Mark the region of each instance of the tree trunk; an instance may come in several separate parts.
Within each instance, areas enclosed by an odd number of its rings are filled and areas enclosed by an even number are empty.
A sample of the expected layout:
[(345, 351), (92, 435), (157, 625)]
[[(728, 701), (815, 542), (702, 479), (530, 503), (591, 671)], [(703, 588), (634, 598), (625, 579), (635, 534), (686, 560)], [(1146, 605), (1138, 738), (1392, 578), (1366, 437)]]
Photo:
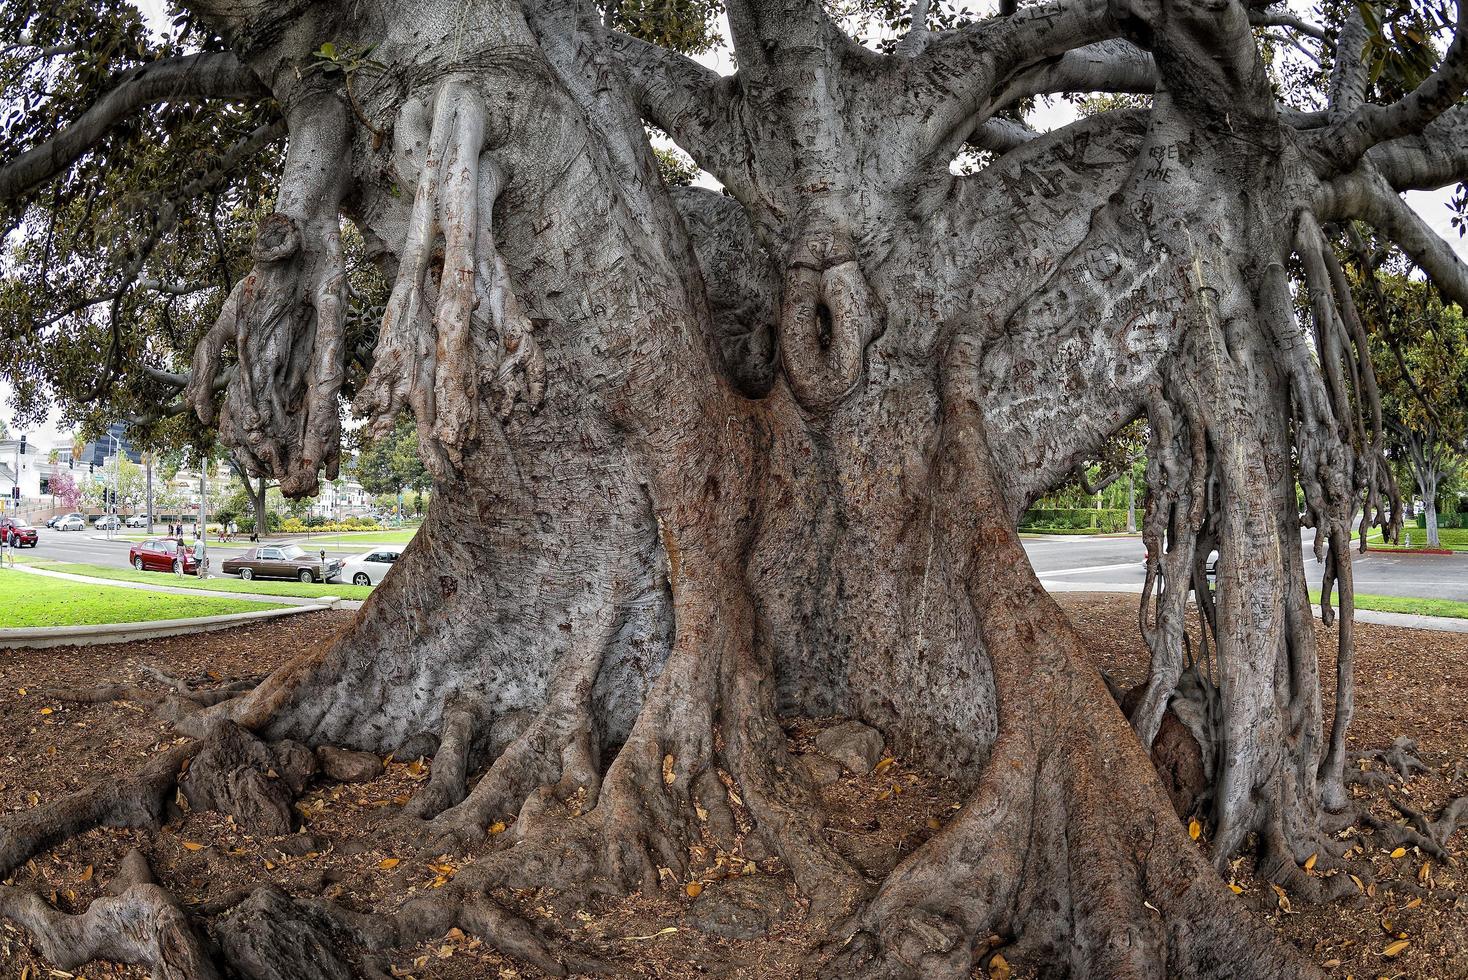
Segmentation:
[[(1183, 803), (1210, 823), (1219, 865), (1256, 837), (1270, 879), (1321, 892), (1298, 864), (1327, 846), (1324, 817), (1343, 800), (1344, 731), (1350, 715), (1348, 526), (1354, 491), (1375, 479), (1348, 412), (1294, 320), (1285, 268), (1298, 247), (1324, 304), (1318, 226), (1296, 206), (1316, 178), (1295, 139), (1285, 139), (1243, 7), (1107, 13), (1104, 5), (1014, 15), (1033, 45), (1000, 39), (973, 62), (894, 66), (838, 37), (819, 3), (729, 5), (741, 80), (690, 91), (665, 118), (657, 105), (691, 69), (609, 33), (587, 8), (564, 2), (454, 6), (424, 0), (271, 19), (263, 4), (198, 3), (271, 86), (292, 128), (279, 202), (257, 232), (256, 263), (197, 352), (190, 397), (206, 419), (216, 411), (208, 385), (231, 344), (242, 357), (219, 420), (252, 469), (300, 495), (335, 468), (341, 343), (339, 211), (391, 247), (394, 282), (370, 374), (355, 406), (381, 429), (409, 409), (435, 485), (424, 526), (342, 639), (287, 666), (244, 697), (189, 716), (196, 733), (223, 715), (266, 738), (441, 758), (413, 810), (433, 836), (478, 838), (502, 820), (508, 841), (398, 918), (403, 935), (457, 924), (517, 950), (514, 932), (482, 914), (496, 888), (554, 888), (578, 895), (660, 888), (660, 867), (685, 875), (695, 841), (778, 857), (835, 941), (812, 973), (966, 977), (995, 934), (1010, 956), (1045, 975), (1293, 977), (1316, 971), (1247, 917), (1184, 832), (1147, 756), (1168, 711), (1185, 712), (1209, 773), (1213, 799)], [(1142, 411), (1149, 416), (1146, 629), (1151, 675), (1124, 717), (1028, 565), (1013, 526), (1026, 505)], [(834, 847), (816, 792), (778, 725), (781, 715), (850, 716), (879, 729), (895, 752), (946, 773), (970, 798), (956, 818), (875, 886)], [(949, 177), (944, 155), (975, 110), (943, 101), (976, 79), (995, 87), (1095, 30), (1150, 47), (1160, 79), (1151, 113), (1113, 112), (1032, 140), (967, 180)], [(1344, 613), (1335, 726), (1326, 738), (1290, 460), (1295, 457)], [(662, 187), (640, 116), (657, 117), (727, 184), (729, 195)], [(326, 35), (372, 49), (386, 77), (354, 89), (351, 113), (329, 76), (296, 70)], [(1316, 317), (1317, 345), (1333, 371), (1351, 343), (1333, 306)], [(1200, 651), (1184, 635), (1190, 592), (1204, 620)], [(1212, 548), (1219, 549), (1216, 599), (1202, 577)], [(739, 134), (720, 143), (699, 127), (728, 122)]]

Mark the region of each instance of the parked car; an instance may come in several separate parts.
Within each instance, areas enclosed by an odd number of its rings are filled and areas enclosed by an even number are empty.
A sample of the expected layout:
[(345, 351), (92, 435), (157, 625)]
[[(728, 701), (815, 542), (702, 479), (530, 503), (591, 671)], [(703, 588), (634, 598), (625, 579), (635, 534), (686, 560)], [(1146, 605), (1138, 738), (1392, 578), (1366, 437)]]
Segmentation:
[(145, 515), (132, 515), (125, 519), (126, 526), (130, 528), (138, 528), (146, 526), (148, 522)]
[(281, 545), (263, 545), (251, 548), (239, 556), (228, 559), (222, 565), (223, 574), (238, 574), (242, 579), (249, 580), (257, 577), (297, 579), (302, 582), (326, 582), (338, 576), (341, 570), (342, 561), (335, 559), (322, 560), (318, 555), (307, 552), (296, 544)]
[(36, 547), (38, 543), (38, 533), (36, 528), (14, 518), (0, 518), (0, 540), (6, 541), (13, 547)]
[(54, 515), (48, 519), (45, 526), (49, 529), (54, 529), (56, 525), (66, 515)]
[(59, 520), (54, 528), (59, 531), (78, 531), (85, 530), (86, 526), (86, 521), (80, 514), (69, 514)]
[(122, 521), (115, 515), (103, 515), (96, 519), (94, 525), (95, 529), (100, 530), (119, 530), (122, 526)]
[(374, 585), (379, 584), (401, 554), (403, 547), (395, 546), (381, 546), (374, 550), (347, 558), (343, 563), (339, 576), (342, 581), (357, 585)]
[(129, 561), (138, 571), (172, 571), (193, 574), (197, 571), (197, 562), (192, 548), (182, 539), (174, 537), (166, 537), (149, 540), (132, 546), (129, 550)]

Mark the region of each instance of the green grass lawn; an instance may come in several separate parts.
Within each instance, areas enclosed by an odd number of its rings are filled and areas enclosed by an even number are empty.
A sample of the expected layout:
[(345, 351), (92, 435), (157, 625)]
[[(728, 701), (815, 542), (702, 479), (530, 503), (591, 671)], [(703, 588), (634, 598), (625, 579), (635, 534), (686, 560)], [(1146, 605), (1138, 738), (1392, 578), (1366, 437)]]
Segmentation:
[[(1439, 528), (1440, 547), (1456, 551), (1468, 551), (1468, 529), (1458, 528)], [(1427, 530), (1418, 527), (1413, 523), (1403, 528), (1403, 538), (1410, 533), (1412, 548), (1427, 548)], [(1382, 536), (1379, 529), (1371, 532), (1367, 539), (1369, 545), (1387, 550), (1393, 547), (1382, 543)]]
[[(1357, 594), (1354, 598), (1357, 609), (1447, 618), (1468, 619), (1468, 602), (1448, 600), (1364, 594)], [(1311, 590), (1311, 603), (1318, 606), (1320, 595), (1319, 590)], [(1338, 600), (1338, 596), (1333, 596), (1333, 602)]]
[(115, 587), (89, 585), (8, 570), (0, 570), (0, 628), (46, 627), (139, 622), (219, 615), (282, 608), (279, 604), (210, 596), (181, 596)]
[(344, 584), (307, 584), (298, 582), (256, 579), (248, 582), (233, 576), (217, 577), (202, 581), (192, 576), (179, 577), (167, 572), (138, 571), (80, 563), (28, 558), (24, 561), (32, 566), (58, 572), (102, 578), (216, 592), (229, 592), (311, 598), (330, 595), (353, 600), (368, 598), (373, 587)]

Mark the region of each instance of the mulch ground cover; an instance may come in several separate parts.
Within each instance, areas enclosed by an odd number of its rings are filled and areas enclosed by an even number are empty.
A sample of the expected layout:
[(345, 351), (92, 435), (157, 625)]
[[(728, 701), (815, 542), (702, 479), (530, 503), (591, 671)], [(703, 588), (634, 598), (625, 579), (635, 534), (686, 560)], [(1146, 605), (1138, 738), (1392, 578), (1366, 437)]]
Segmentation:
[[(423, 854), (399, 810), (428, 775), (431, 760), (390, 759), (381, 776), (364, 784), (314, 783), (296, 803), (301, 829), (287, 837), (255, 838), (215, 812), (182, 810), (159, 832), (100, 828), (60, 845), (17, 870), (12, 882), (37, 889), (67, 912), (78, 912), (100, 895), (129, 847), (142, 849), (160, 882), (190, 908), (227, 903), (230, 896), (270, 883), (296, 896), (330, 898), (360, 910), (394, 910), (416, 891), (441, 887), (496, 839), (456, 854)], [(100, 780), (121, 780), (178, 738), (145, 707), (126, 701), (67, 705), (49, 694), (109, 682), (145, 683), (139, 672), (147, 664), (206, 686), (257, 676), (306, 649), (329, 643), (353, 618), (349, 612), (324, 612), (231, 631), (99, 647), (0, 652), (0, 813), (24, 809)], [(571, 908), (552, 894), (530, 889), (496, 896), (552, 936), (593, 951), (628, 974), (653, 977), (797, 977), (796, 963), (822, 938), (802, 927), (802, 905), (777, 860), (756, 853), (700, 854), (699, 873), (656, 894)], [(1229, 872), (1243, 902), (1334, 977), (1468, 978), (1468, 831), (1450, 840), (1454, 863), (1440, 863), (1410, 851), (1396, 858), (1367, 831), (1352, 829), (1376, 876), (1354, 899), (1319, 907), (1284, 901), (1240, 859)], [(1355, 749), (1383, 748), (1404, 733), (1414, 739), (1429, 770), (1388, 791), (1357, 789), (1361, 804), (1383, 819), (1400, 819), (1388, 793), (1431, 813), (1468, 786), (1468, 636), (1358, 624)], [(946, 780), (889, 756), (869, 775), (836, 779), (824, 788), (831, 839), (854, 863), (878, 878), (940, 828), (961, 803)], [(1091, 642), (1097, 665), (1127, 684), (1145, 676), (1145, 651), (1137, 632), (1135, 596), (1068, 594), (1060, 600)], [(458, 980), (539, 975), (455, 929), (436, 941), (396, 951), (384, 965), (389, 976)], [(142, 969), (94, 962), (70, 973), (54, 970), (11, 923), (0, 923), (0, 979), (146, 977)], [(717, 901), (730, 935), (752, 925), (769, 933), (754, 939), (721, 938), (690, 926), (714, 906)], [(796, 753), (806, 751), (830, 720), (789, 719), (786, 727)], [(1333, 629), (1320, 627), (1323, 676), (1333, 675)], [(1382, 951), (1406, 938), (1408, 944), (1390, 959)], [(1014, 977), (1034, 975), (1015, 962)]]

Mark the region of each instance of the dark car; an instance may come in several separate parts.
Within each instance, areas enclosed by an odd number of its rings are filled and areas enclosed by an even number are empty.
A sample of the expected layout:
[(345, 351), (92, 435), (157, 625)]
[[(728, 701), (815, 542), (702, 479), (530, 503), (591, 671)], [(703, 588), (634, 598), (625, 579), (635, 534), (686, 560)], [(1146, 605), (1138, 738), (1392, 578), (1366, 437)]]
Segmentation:
[(36, 547), (38, 543), (38, 533), (37, 529), (14, 518), (0, 518), (0, 540), (6, 541), (13, 547)]
[(165, 537), (150, 540), (134, 545), (129, 549), (129, 562), (139, 571), (153, 570), (158, 571), (180, 571), (186, 574), (194, 574), (197, 570), (197, 563), (192, 550), (182, 539)]
[(325, 582), (337, 576), (341, 569), (341, 561), (334, 559), (324, 560), (294, 544), (281, 545), (262, 545), (248, 549), (243, 555), (226, 560), (221, 567), (225, 574), (237, 574), (246, 581), (257, 577), (296, 579), (302, 582)]

